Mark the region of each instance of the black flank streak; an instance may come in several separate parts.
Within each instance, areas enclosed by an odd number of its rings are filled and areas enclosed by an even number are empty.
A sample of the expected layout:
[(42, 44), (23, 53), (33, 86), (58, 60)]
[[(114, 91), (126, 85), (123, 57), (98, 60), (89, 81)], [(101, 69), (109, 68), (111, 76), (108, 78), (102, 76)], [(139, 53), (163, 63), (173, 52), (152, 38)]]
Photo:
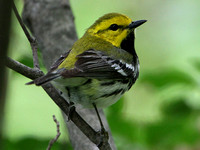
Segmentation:
[(126, 80), (119, 80), (119, 82), (121, 82), (123, 84), (127, 84), (131, 81), (128, 79)]
[(67, 87), (64, 88), (68, 91), (68, 96), (70, 99), (71, 94), (70, 96), (70, 89)]
[(112, 82), (107, 82), (101, 83), (101, 86), (109, 86), (115, 84), (115, 81), (110, 81)]
[(130, 89), (135, 81), (131, 80), (128, 85), (128, 91)]
[(121, 89), (117, 90), (111, 93), (107, 94), (105, 94), (99, 97), (106, 97), (104, 98), (109, 97), (115, 95), (117, 95), (121, 93), (124, 93), (125, 92), (124, 89)]

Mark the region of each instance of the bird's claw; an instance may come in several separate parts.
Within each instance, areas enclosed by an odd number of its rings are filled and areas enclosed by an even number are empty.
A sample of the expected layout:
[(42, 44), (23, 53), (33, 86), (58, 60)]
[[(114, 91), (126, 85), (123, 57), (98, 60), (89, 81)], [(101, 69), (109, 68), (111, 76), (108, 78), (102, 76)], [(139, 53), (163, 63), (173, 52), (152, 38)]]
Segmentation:
[(99, 144), (96, 145), (99, 147), (101, 147), (102, 144), (108, 142), (109, 136), (108, 132), (104, 129), (106, 128), (102, 128), (101, 130), (96, 133), (100, 136), (98, 137), (100, 137)]
[(72, 114), (75, 110), (75, 107), (73, 102), (70, 102), (69, 104), (69, 108), (67, 116), (68, 116), (67, 122), (68, 121), (72, 120), (71, 119)]

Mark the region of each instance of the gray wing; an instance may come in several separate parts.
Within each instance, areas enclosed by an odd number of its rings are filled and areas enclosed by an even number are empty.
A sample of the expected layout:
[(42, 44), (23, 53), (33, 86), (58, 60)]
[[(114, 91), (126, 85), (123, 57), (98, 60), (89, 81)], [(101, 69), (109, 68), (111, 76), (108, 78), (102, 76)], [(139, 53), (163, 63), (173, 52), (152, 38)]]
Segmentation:
[(69, 54), (71, 50), (67, 51), (69, 52), (62, 54), (64, 55), (61, 55), (59, 59), (55, 61), (55, 62), (51, 67), (48, 73), (45, 75), (34, 80), (30, 82), (26, 83), (26, 85), (35, 84), (39, 86), (52, 80), (56, 78), (60, 77), (60, 73), (65, 69), (62, 69), (56, 70), (58, 67), (64, 60)]
[(86, 51), (82, 53), (77, 56), (77, 60), (74, 68), (68, 70), (64, 68), (58, 69), (57, 70), (58, 67), (64, 60), (68, 55), (70, 53), (66, 53), (66, 54), (61, 56), (52, 66), (49, 72), (45, 75), (33, 81), (27, 84), (31, 84), (35, 83), (37, 85), (41, 85), (59, 77), (67, 78), (76, 77), (98, 78), (107, 79), (117, 79), (128, 78), (133, 77), (134, 72), (134, 68), (133, 64), (128, 64), (122, 61), (123, 60), (118, 60), (114, 59), (109, 56), (108, 56), (101, 51), (97, 51), (92, 49)]
[(109, 56), (108, 56), (101, 51), (97, 51), (92, 49), (87, 51), (86, 51), (81, 54), (77, 56), (78, 59), (76, 63), (74, 68), (70, 70), (66, 70), (61, 73), (61, 76), (65, 77), (63, 78), (70, 77), (83, 77), (94, 78), (98, 78), (113, 79), (111, 78), (117, 79), (126, 78), (132, 76), (133, 76), (134, 71), (134, 67), (132, 64), (128, 64), (122, 61), (123, 60), (118, 60), (114, 59)]

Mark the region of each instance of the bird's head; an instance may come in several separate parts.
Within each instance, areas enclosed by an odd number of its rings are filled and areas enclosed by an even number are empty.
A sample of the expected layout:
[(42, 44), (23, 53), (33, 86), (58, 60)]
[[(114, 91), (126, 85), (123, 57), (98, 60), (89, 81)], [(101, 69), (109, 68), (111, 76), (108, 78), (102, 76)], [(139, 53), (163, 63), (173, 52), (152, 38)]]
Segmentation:
[(86, 32), (88, 34), (98, 37), (107, 41), (111, 43), (115, 46), (121, 48), (123, 48), (123, 46), (127, 46), (126, 40), (129, 42), (133, 42), (134, 45), (134, 29), (146, 22), (146, 20), (143, 20), (133, 21), (128, 17), (124, 15), (116, 13), (109, 13), (99, 18)]

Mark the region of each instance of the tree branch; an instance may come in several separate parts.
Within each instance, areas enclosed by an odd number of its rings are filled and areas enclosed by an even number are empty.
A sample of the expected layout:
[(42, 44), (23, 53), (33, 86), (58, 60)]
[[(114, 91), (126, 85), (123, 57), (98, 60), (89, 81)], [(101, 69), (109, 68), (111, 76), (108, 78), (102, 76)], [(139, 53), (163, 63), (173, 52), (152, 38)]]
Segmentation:
[[(70, 118), (71, 120), (94, 144), (98, 145), (102, 142), (102, 138), (100, 134), (97, 132), (75, 111), (74, 111), (70, 114)], [(17, 61), (10, 59), (12, 58), (7, 58), (6, 65), (9, 68), (31, 79), (35, 79), (43, 75), (45, 75), (41, 71), (37, 69), (33, 69), (24, 65)], [(58, 106), (66, 115), (68, 115), (69, 109), (69, 104), (59, 93), (50, 83), (46, 83), (48, 84), (44, 84), (42, 87), (46, 92)], [(108, 142), (104, 142), (99, 148), (101, 150), (109, 150), (111, 149), (109, 144)], [(107, 149), (104, 148), (107, 147)]]
[(41, 70), (37, 69), (33, 69), (23, 64), (8, 57), (7, 56), (6, 62), (6, 66), (11, 69), (23, 75), (24, 76), (33, 80), (44, 75), (44, 74)]

